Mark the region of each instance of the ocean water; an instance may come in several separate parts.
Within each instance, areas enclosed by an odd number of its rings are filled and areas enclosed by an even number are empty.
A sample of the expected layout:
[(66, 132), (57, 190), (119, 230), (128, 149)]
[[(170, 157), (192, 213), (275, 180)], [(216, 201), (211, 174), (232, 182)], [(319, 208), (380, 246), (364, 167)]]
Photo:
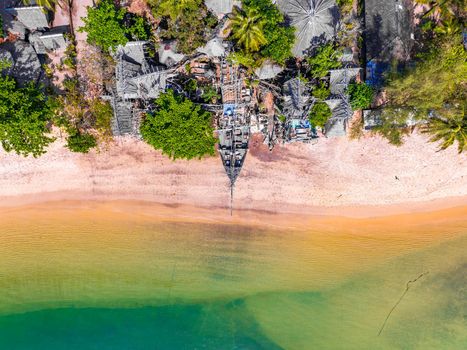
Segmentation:
[(0, 217), (0, 349), (279, 349), (464, 349), (467, 343), (467, 218), (465, 211), (451, 215), (433, 215), (433, 219), (410, 220), (406, 218), (359, 221), (317, 221), (300, 229), (281, 227), (162, 220), (134, 211), (84, 206), (47, 207), (43, 206), (3, 211)]

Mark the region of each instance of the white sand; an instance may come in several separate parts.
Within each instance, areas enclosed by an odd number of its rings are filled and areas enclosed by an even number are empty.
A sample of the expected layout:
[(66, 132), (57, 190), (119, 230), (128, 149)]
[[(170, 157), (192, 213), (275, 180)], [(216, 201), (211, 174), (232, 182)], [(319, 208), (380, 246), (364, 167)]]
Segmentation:
[[(350, 141), (344, 138), (322, 139), (315, 145), (298, 144), (276, 147), (271, 154), (257, 135), (253, 140), (243, 169), (235, 187), (234, 208), (239, 209), (302, 212), (320, 212), (327, 207), (334, 207), (332, 214), (350, 214), (352, 207), (369, 206), (392, 206), (392, 211), (408, 204), (444, 199), (442, 207), (459, 205), (467, 203), (467, 155), (458, 155), (455, 147), (439, 153), (435, 144), (427, 143), (424, 136), (413, 134), (402, 147), (395, 147), (378, 137), (367, 137), (359, 141)], [(36, 159), (0, 152), (0, 196), (4, 205), (43, 200), (84, 199), (107, 200), (122, 199), (145, 200), (162, 203), (191, 205), (206, 207), (228, 207), (230, 203), (228, 181), (219, 157), (189, 161), (171, 161), (142, 142), (127, 138), (122, 138), (107, 150), (94, 151), (86, 155), (70, 153), (63, 145), (63, 141), (57, 140), (50, 148), (48, 153)], [(384, 215), (387, 208), (378, 212)]]

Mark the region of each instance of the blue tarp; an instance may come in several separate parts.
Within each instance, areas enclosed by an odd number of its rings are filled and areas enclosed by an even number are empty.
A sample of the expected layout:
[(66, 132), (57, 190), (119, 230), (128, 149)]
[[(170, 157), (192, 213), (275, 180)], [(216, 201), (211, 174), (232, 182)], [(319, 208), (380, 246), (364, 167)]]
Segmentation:
[(233, 116), (235, 113), (236, 105), (234, 104), (224, 104), (223, 107), (223, 111), (224, 115), (226, 115)]
[(366, 83), (371, 86), (376, 88), (382, 86), (384, 79), (384, 73), (388, 70), (389, 66), (389, 64), (383, 62), (373, 61), (374, 60), (367, 62), (366, 69)]

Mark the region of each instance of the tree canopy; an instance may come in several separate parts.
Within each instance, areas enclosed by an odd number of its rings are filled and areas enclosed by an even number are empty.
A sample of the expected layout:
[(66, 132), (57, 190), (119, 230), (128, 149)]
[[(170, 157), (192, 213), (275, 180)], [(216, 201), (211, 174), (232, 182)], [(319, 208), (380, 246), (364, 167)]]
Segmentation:
[(127, 12), (125, 8), (116, 7), (114, 0), (100, 0), (96, 7), (88, 7), (87, 17), (83, 18), (85, 25), (78, 30), (81, 32), (86, 32), (88, 43), (95, 45), (106, 51), (110, 49), (114, 49), (119, 45), (125, 45), (130, 39), (135, 40), (147, 40), (149, 37), (149, 27), (146, 23), (143, 18)]
[(160, 150), (166, 155), (173, 159), (187, 159), (200, 158), (205, 155), (214, 155), (216, 139), (213, 135), (214, 131), (212, 125), (212, 115), (208, 112), (202, 110), (200, 106), (182, 96), (176, 95), (170, 89), (161, 95), (155, 102), (157, 107), (155, 112), (151, 114), (147, 114), (142, 123), (140, 130), (144, 141), (151, 145), (156, 149)]
[(240, 51), (236, 53), (234, 59), (240, 63), (246, 65), (250, 68), (254, 68), (260, 66), (265, 59), (268, 58), (280, 64), (284, 64), (287, 59), (293, 56), (291, 51), (295, 40), (295, 28), (286, 25), (284, 17), (277, 7), (271, 0), (242, 0), (242, 9), (235, 8), (231, 20), (231, 27), (232, 31), (231, 36), (237, 44)]
[[(7, 152), (15, 151), (16, 153), (25, 156), (32, 154), (35, 158), (44, 153), (47, 146), (54, 141), (54, 138), (48, 135), (49, 131), (48, 125), (53, 118), (53, 111), (47, 102), (46, 97), (40, 88), (31, 83), (22, 88), (17, 85), (16, 81), (7, 76), (5, 77), (0, 75), (0, 138), (2, 146)], [(0, 70), (5, 67), (0, 63)]]
[(332, 115), (331, 109), (330, 108), (326, 103), (322, 102), (318, 102), (313, 105), (313, 106), (310, 112), (309, 117), (310, 122), (313, 126), (318, 127), (324, 127), (326, 123)]
[(267, 43), (263, 30), (264, 26), (266, 22), (263, 16), (256, 8), (250, 7), (243, 9), (235, 6), (230, 22), (232, 33), (231, 37), (236, 41), (238, 45), (248, 53), (260, 51), (259, 50), (261, 46)]
[(373, 88), (365, 83), (351, 83), (348, 87), (347, 92), (350, 97), (350, 102), (352, 109), (356, 110), (369, 108), (372, 102), (374, 96), (374, 92)]
[(341, 68), (342, 64), (339, 60), (342, 54), (340, 50), (332, 43), (327, 43), (317, 48), (313, 55), (312, 55), (306, 59), (307, 63), (309, 66), (309, 72), (313, 78), (322, 78), (329, 74), (329, 70)]
[(207, 9), (202, 0), (149, 0), (148, 2), (151, 6), (156, 17), (162, 18), (164, 24), (161, 27), (160, 37), (164, 39), (177, 41), (177, 50), (182, 53), (187, 54), (191, 54), (199, 47), (203, 46), (206, 42), (211, 30), (217, 23), (216, 19)]
[(467, 53), (462, 44), (461, 35), (454, 36), (445, 36), (442, 41), (437, 41), (431, 50), (421, 56), (415, 67), (404, 72), (393, 75), (385, 88), (389, 105), (409, 109), (420, 118), (427, 118), (431, 111), (444, 118), (451, 117), (464, 114), (464, 102), (467, 98), (466, 80), (467, 72)]

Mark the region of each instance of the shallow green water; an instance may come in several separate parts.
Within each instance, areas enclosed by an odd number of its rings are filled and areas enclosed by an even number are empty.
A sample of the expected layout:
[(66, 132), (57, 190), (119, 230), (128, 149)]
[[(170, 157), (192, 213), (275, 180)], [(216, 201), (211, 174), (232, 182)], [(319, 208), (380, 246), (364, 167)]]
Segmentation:
[[(113, 349), (420, 349), (464, 349), (467, 343), (466, 313), (467, 263), (467, 235), (385, 256), (381, 253), (366, 259), (382, 242), (353, 244), (350, 237), (345, 243), (352, 248), (326, 246), (326, 239), (310, 240), (307, 235), (286, 233), (242, 227), (233, 228), (216, 225), (166, 224), (133, 226), (118, 225), (108, 240), (89, 243), (88, 235), (78, 240), (74, 231), (100, 231), (105, 223), (81, 224), (72, 228), (62, 221), (59, 232), (68, 232), (63, 239), (47, 238), (47, 230), (55, 230), (47, 224), (23, 239), (21, 224), (15, 225), (15, 236), (21, 237), (22, 243), (9, 243), (0, 249), (0, 327), (0, 349)], [(379, 336), (385, 318), (404, 292), (407, 282), (423, 273), (427, 273), (414, 283), (391, 314)]]

